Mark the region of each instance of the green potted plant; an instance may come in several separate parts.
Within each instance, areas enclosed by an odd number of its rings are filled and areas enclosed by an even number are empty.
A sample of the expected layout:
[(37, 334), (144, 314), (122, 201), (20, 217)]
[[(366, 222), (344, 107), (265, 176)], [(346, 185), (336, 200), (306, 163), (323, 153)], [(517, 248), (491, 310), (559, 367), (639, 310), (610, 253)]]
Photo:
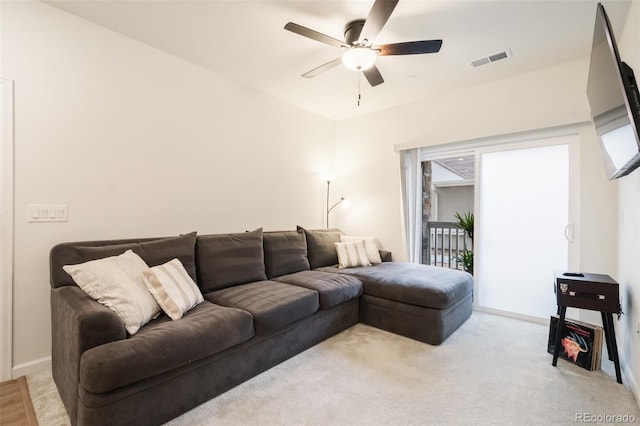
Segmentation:
[[(472, 212), (468, 212), (462, 215), (460, 213), (456, 213), (455, 216), (457, 220), (457, 225), (466, 232), (470, 239), (473, 245), (474, 225), (474, 215)], [(459, 262), (463, 265), (465, 271), (473, 274), (473, 258), (474, 258), (472, 249), (465, 247), (461, 255), (457, 258)]]
[(462, 255), (458, 257), (458, 261), (463, 265), (465, 271), (468, 272), (473, 275), (473, 251), (466, 249), (462, 250)]
[(468, 212), (463, 215), (459, 213), (455, 213), (455, 218), (456, 216), (458, 226), (466, 232), (471, 240), (473, 242), (474, 222), (474, 213)]

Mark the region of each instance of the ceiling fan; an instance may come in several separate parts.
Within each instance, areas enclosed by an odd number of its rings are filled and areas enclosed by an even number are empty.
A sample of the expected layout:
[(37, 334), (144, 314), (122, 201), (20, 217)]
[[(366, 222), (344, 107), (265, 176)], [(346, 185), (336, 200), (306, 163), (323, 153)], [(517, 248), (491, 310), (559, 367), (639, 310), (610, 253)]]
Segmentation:
[(328, 45), (345, 49), (342, 56), (313, 69), (301, 76), (308, 78), (312, 78), (342, 63), (349, 69), (362, 72), (371, 86), (376, 86), (384, 82), (381, 74), (375, 64), (377, 56), (405, 55), (435, 53), (439, 51), (443, 40), (427, 40), (406, 42), (373, 46), (374, 41), (388, 20), (399, 0), (376, 0), (366, 19), (359, 19), (348, 22), (345, 27), (344, 34), (345, 42), (292, 22), (287, 23), (284, 29)]

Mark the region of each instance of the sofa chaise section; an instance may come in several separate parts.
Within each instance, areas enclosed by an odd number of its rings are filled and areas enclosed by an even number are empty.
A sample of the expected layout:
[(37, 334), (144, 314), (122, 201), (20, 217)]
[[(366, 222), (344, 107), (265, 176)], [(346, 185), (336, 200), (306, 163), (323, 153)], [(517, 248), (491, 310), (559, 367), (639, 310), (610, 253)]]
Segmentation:
[(320, 268), (320, 270), (358, 277), (363, 282), (364, 293), (360, 300), (360, 321), (366, 324), (428, 343), (436, 345), (440, 344), (471, 316), (472, 309), (473, 277), (466, 272), (433, 266), (400, 262), (386, 262), (370, 267), (339, 269), (334, 266)]
[(369, 266), (339, 268), (335, 245), (341, 242), (341, 234), (339, 230), (309, 230), (302, 228), (315, 253), (310, 259), (310, 266), (316, 271), (356, 277), (363, 282), (363, 294), (360, 300), (360, 321), (366, 324), (428, 343), (436, 345), (440, 344), (471, 316), (472, 309), (473, 277), (466, 272), (446, 268), (403, 262), (392, 262), (387, 252), (381, 258), (387, 261)]

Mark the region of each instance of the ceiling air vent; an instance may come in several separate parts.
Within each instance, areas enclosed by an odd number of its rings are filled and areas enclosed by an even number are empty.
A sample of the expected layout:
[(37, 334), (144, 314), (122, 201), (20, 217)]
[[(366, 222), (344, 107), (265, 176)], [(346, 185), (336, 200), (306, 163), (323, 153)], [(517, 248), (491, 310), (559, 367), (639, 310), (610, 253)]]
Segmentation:
[(490, 55), (477, 59), (471, 62), (472, 67), (476, 67), (511, 57), (510, 49), (506, 49), (506, 50)]

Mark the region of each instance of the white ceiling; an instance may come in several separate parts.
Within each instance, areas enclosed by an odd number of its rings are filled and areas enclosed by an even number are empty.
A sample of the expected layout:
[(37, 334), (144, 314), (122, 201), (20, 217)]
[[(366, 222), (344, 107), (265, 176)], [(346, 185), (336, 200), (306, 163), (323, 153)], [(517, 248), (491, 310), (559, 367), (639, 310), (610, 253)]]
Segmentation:
[[(379, 57), (376, 64), (386, 81), (373, 89), (363, 77), (361, 82), (362, 102), (357, 107), (358, 73), (339, 66), (309, 80), (300, 75), (341, 55), (341, 50), (284, 30), (284, 25), (290, 21), (342, 40), (344, 25), (350, 20), (367, 17), (374, 0), (223, 1), (219, 0), (135, 1), (131, 0), (69, 1), (51, 0), (46, 3), (187, 60), (304, 109), (335, 120), (339, 120), (431, 97), (438, 93), (560, 63), (589, 55), (597, 0), (506, 0), (498, 1), (476, 0), (401, 0), (375, 42), (381, 44), (418, 40), (443, 39), (442, 49), (436, 54)], [(619, 38), (629, 10), (630, 0), (605, 0), (603, 4)], [(475, 68), (470, 65), (470, 61), (510, 48), (512, 58)]]

